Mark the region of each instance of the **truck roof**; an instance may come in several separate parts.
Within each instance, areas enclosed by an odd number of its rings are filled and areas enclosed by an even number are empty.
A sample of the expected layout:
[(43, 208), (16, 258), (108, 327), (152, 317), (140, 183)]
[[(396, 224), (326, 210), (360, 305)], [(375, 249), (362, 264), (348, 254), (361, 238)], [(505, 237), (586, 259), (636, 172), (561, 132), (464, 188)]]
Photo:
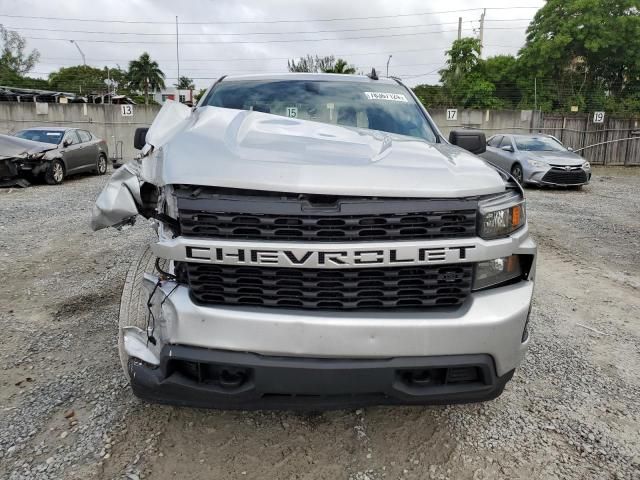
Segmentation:
[(381, 77), (377, 80), (374, 80), (365, 75), (338, 74), (328, 73), (280, 73), (278, 74), (261, 74), (239, 75), (231, 75), (224, 77), (223, 81), (234, 80), (298, 80), (321, 81), (333, 81), (363, 83), (388, 84), (397, 84), (397, 81), (391, 77)]

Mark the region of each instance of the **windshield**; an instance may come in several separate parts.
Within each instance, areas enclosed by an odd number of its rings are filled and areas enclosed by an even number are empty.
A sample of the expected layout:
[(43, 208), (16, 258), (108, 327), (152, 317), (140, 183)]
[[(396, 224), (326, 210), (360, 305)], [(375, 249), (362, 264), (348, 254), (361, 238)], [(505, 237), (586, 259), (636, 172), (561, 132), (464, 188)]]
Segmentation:
[(31, 130), (24, 130), (15, 134), (15, 136), (21, 138), (29, 140), (53, 144), (57, 144), (60, 143), (64, 133), (63, 131), (32, 130)]
[(407, 91), (399, 85), (362, 83), (334, 81), (282, 80), (258, 80), (236, 81), (222, 81), (217, 85), (206, 100), (205, 105), (244, 110), (251, 110), (305, 120), (376, 130), (415, 137), (432, 142), (436, 142), (436, 135), (428, 123), (419, 106)]
[(515, 140), (518, 150), (525, 151), (566, 151), (566, 148), (561, 143), (549, 137), (515, 137)]

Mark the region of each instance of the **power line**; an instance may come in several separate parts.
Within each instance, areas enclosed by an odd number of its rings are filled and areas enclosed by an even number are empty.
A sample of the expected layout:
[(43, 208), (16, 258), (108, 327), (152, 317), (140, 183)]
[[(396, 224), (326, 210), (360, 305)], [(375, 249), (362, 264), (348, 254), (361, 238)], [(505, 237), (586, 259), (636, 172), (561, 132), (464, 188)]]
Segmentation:
[[(430, 48), (409, 49), (367, 52), (333, 53), (334, 56), (339, 57), (367, 56), (372, 55), (379, 55), (383, 56), (392, 53), (410, 53), (440, 50), (448, 47), (432, 47)], [(197, 62), (201, 63), (210, 62), (252, 61), (265, 61), (288, 60), (294, 58), (300, 58), (300, 54), (282, 57), (266, 57), (244, 58), (237, 58), (231, 59), (227, 58), (201, 59), (189, 59), (185, 60), (181, 59), (181, 63), (186, 62)], [(122, 58), (116, 59), (94, 58), (93, 61), (110, 62), (126, 61), (131, 60)], [(54, 60), (76, 60), (72, 57), (45, 57), (45, 59)], [(158, 58), (157, 61), (161, 62), (165, 62), (173, 61), (173, 58)]]
[[(399, 18), (417, 16), (423, 16), (453, 13), (469, 12), (482, 10), (482, 8), (469, 8), (467, 9), (462, 9), (443, 11), (426, 12), (403, 14), (371, 16), (316, 19), (311, 18), (305, 19), (258, 20), (224, 21), (213, 21), (179, 22), (185, 25), (209, 25), (232, 24), (259, 24), (292, 23), (327, 22), (340, 21), (380, 19), (387, 18)], [(0, 14), (0, 17), (50, 20), (61, 21), (74, 21), (104, 23), (145, 24), (169, 24), (173, 25), (175, 21), (149, 21), (127, 20), (109, 20), (102, 18), (98, 19), (86, 18), (50, 17), (26, 15), (6, 14)], [(502, 10), (533, 9), (538, 10), (541, 6), (513, 6), (511, 7), (488, 7), (487, 10)]]
[[(414, 36), (457, 32), (456, 28), (455, 30), (445, 30), (400, 34), (381, 35), (365, 36), (329, 38), (305, 39), (264, 40), (236, 41), (216, 41), (194, 42), (180, 42), (184, 45), (196, 45), (219, 44), (231, 45), (232, 44), (257, 44), (280, 43), (314, 42), (327, 41), (337, 41), (363, 39), (373, 39)], [(174, 41), (138, 41), (120, 40), (80, 39), (84, 42), (90, 43), (131, 44), (174, 44)], [(38, 37), (25, 36), (24, 38), (35, 40), (60, 41), (69, 41), (72, 39), (62, 38)], [(485, 28), (485, 30), (521, 30), (523, 27), (496, 27), (494, 28)]]
[[(223, 68), (217, 69), (223, 74), (229, 74), (233, 73), (237, 74), (248, 73), (285, 73), (287, 68), (283, 66), (281, 69), (271, 70), (260, 69), (248, 70), (246, 69), (238, 70)], [(444, 65), (439, 62), (437, 63), (410, 63), (394, 65), (394, 68), (400, 68), (438, 65), (437, 70), (438, 70)], [(215, 70), (209, 67), (200, 69), (196, 68), (187, 68), (185, 73), (196, 72), (210, 72)], [(82, 74), (79, 73), (74, 75), (68, 75), (64, 78), (74, 79), (72, 78), (83, 78)], [(52, 72), (36, 71), (29, 72), (38, 75), (46, 75)], [(385, 66), (381, 64), (379, 65), (372, 66), (377, 69), (381, 69)], [(173, 71), (177, 68), (175, 67), (167, 67)], [(182, 73), (185, 74), (184, 67), (182, 67)], [(170, 79), (174, 77), (166, 77)]]
[[(212, 33), (201, 32), (197, 33), (180, 33), (180, 36), (233, 36), (256, 35), (277, 35), (300, 34), (329, 33), (335, 33), (376, 30), (403, 29), (456, 24), (459, 22), (441, 22), (437, 23), (412, 25), (371, 27), (365, 28), (337, 29), (317, 30), (288, 31), (284, 32), (264, 32), (224, 33), (226, 32)], [(4, 27), (9, 30), (28, 31), (38, 31), (95, 34), (124, 35), (143, 36), (175, 36), (175, 32), (169, 33), (133, 32), (95, 31), (89, 30), (76, 30), (49, 28), (23, 27), (5, 26)], [(462, 23), (476, 23), (476, 20), (468, 20)], [(512, 21), (520, 21), (520, 19), (515, 19)], [(528, 21), (529, 19), (523, 19)]]

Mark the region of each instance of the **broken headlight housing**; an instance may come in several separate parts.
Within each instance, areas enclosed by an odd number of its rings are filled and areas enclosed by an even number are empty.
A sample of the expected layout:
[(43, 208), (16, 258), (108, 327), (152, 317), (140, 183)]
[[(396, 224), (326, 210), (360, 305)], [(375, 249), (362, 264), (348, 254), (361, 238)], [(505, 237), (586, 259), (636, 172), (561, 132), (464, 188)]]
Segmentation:
[(507, 236), (525, 225), (526, 221), (525, 200), (519, 193), (514, 191), (500, 196), (479, 202), (478, 232), (479, 236), (484, 239), (493, 239)]
[(476, 263), (473, 285), (473, 290), (480, 290), (508, 283), (522, 277), (522, 266), (518, 255), (511, 255), (513, 256), (504, 257), (482, 262)]

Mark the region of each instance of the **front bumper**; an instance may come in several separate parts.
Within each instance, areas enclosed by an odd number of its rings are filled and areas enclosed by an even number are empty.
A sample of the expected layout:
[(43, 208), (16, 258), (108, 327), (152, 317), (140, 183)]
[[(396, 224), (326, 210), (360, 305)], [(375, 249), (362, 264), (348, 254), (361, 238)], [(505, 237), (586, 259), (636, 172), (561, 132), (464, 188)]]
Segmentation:
[(501, 394), (513, 371), (497, 378), (491, 356), (477, 355), (393, 358), (369, 360), (357, 359), (326, 359), (279, 357), (178, 346), (166, 346), (162, 351), (160, 367), (153, 367), (131, 358), (128, 367), (134, 393), (145, 400), (184, 406), (232, 409), (324, 409), (375, 404), (421, 404), (464, 403), (491, 400)]
[[(524, 357), (529, 341), (526, 331), (535, 279), (535, 257), (528, 278), (509, 285), (471, 293), (460, 306), (423, 309), (314, 310), (241, 306), (204, 306), (193, 302), (187, 286), (148, 275), (144, 283), (151, 296), (154, 342), (147, 341), (146, 333), (138, 329), (125, 329), (125, 346), (130, 357), (129, 371), (135, 393), (140, 397), (163, 402), (224, 408), (252, 408), (253, 403), (276, 396), (285, 403), (279, 404), (278, 399), (266, 401), (286, 408), (301, 400), (289, 398), (292, 394), (300, 397), (311, 396), (309, 403), (326, 407), (349, 404), (384, 403), (449, 403), (484, 400), (496, 397)], [(395, 380), (398, 370), (409, 368), (456, 367), (471, 362), (483, 371), (482, 381), (473, 385), (458, 385), (459, 392), (441, 386), (410, 396)], [(175, 356), (183, 356), (186, 361), (229, 365), (252, 369), (251, 381), (232, 395), (206, 382), (197, 382), (168, 367)], [(466, 259), (452, 260), (474, 262), (515, 254), (535, 256), (536, 246), (525, 228), (508, 238), (490, 241), (476, 240)], [(158, 257), (181, 261), (184, 249), (177, 241), (161, 241), (154, 247)], [(341, 384), (342, 390), (296, 388), (307, 383), (314, 385)], [(360, 388), (361, 374), (376, 381)]]
[[(488, 354), (493, 358), (498, 377), (516, 368), (524, 356), (528, 343), (523, 337), (534, 286), (533, 281), (522, 281), (516, 284), (472, 293), (461, 307), (452, 309), (407, 310), (390, 312), (372, 310), (352, 312), (236, 307), (207, 307), (198, 305), (191, 300), (188, 289), (169, 281), (159, 284), (152, 299), (155, 321), (154, 330), (159, 342), (155, 348), (150, 342), (141, 342), (156, 350), (145, 358), (159, 358), (161, 345), (176, 345), (244, 352), (276, 356), (361, 359), (479, 354)], [(148, 290), (154, 289), (155, 279), (147, 278)]]
[(551, 166), (544, 168), (537, 168), (529, 171), (525, 170), (524, 182), (530, 184), (542, 186), (564, 187), (568, 187), (586, 185), (590, 182), (592, 173), (590, 169), (578, 169), (585, 174), (585, 180), (578, 180), (574, 181), (570, 179), (560, 181), (556, 178), (551, 177), (547, 174), (552, 170)]

